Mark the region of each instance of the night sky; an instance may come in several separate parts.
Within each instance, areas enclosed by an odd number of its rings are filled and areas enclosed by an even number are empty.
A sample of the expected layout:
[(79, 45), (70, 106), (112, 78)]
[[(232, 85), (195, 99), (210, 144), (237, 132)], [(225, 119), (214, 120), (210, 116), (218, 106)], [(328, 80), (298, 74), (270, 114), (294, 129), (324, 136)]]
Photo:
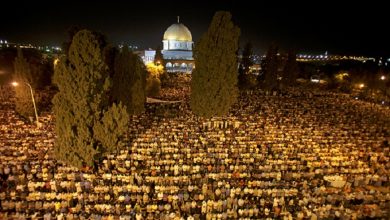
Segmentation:
[(42, 2), (38, 3), (34, 1), (18, 1), (14, 3), (1, 3), (0, 22), (0, 39), (6, 39), (11, 42), (31, 43), (42, 45), (59, 45), (67, 39), (67, 29), (72, 25), (77, 25), (102, 32), (108, 36), (109, 41), (117, 44), (122, 42), (142, 48), (154, 48), (161, 44), (163, 34), (167, 27), (176, 21), (176, 16), (179, 15), (181, 22), (189, 28), (195, 42), (200, 38), (201, 34), (206, 31), (214, 13), (219, 10), (227, 10), (232, 13), (234, 22), (241, 28), (241, 46), (248, 41), (252, 42), (256, 52), (263, 54), (271, 42), (275, 42), (284, 51), (293, 48), (300, 52), (322, 53), (351, 55), (390, 56), (389, 12), (384, 3), (376, 3), (372, 1), (363, 4), (359, 3), (349, 6), (340, 6), (337, 2), (325, 3), (319, 2), (307, 4), (288, 4), (281, 2), (270, 4), (259, 3), (260, 5), (255, 5), (254, 1), (224, 1), (220, 0), (198, 1), (140, 1), (136, 2), (111, 0), (107, 1), (67, 1), (57, 0), (50, 4)]

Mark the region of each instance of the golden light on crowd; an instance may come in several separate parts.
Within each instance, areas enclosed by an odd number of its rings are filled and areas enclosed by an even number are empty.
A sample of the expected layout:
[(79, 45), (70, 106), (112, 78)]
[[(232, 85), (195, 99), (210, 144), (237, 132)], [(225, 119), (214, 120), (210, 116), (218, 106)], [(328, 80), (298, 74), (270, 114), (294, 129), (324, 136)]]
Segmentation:
[(343, 73), (336, 74), (335, 77), (337, 80), (342, 81), (347, 77), (350, 75), (346, 72), (341, 72)]
[(58, 64), (59, 60), (59, 58), (56, 58), (54, 61), (54, 66), (56, 66)]

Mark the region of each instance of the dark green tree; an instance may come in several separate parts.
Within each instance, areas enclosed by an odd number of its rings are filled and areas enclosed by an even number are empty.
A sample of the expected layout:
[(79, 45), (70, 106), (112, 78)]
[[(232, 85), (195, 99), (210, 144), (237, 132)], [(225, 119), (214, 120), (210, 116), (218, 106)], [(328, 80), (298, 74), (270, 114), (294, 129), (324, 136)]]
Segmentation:
[(14, 68), (15, 72), (13, 77), (16, 84), (15, 89), (16, 95), (15, 93), (16, 100), (15, 105), (15, 109), (18, 114), (25, 118), (29, 118), (34, 116), (34, 108), (31, 95), (31, 91), (29, 87), (31, 85), (35, 93), (35, 83), (33, 83), (33, 76), (31, 68), (29, 63), (26, 58), (24, 58), (22, 50), (18, 47), (17, 54), (18, 54), (14, 62)]
[(0, 51), (0, 86), (3, 86), (9, 84), (10, 81), (12, 81), (14, 70), (14, 62), (17, 55), (17, 53), (15, 49), (13, 48), (8, 48), (10, 47), (6, 48), (1, 48)]
[(161, 51), (161, 46), (158, 46), (156, 50), (156, 52), (154, 60), (154, 64), (157, 65), (163, 65), (165, 68), (165, 65), (162, 52)]
[(161, 89), (161, 82), (159, 78), (151, 76), (148, 76), (147, 82), (146, 85), (146, 94), (149, 96), (153, 97), (158, 96)]
[(104, 60), (107, 66), (108, 66), (109, 72), (110, 77), (113, 77), (115, 73), (115, 62), (119, 54), (119, 52), (118, 48), (110, 44), (106, 44), (108, 45), (101, 45), (104, 47), (103, 52), (103, 54)]
[(66, 54), (68, 54), (69, 49), (72, 42), (72, 40), (75, 34), (79, 32), (79, 31), (83, 29), (79, 26), (75, 25), (73, 25), (69, 27), (67, 31), (68, 39), (64, 42), (62, 44), (62, 51)]
[(264, 76), (264, 86), (266, 90), (272, 90), (277, 88), (278, 84), (278, 55), (277, 57), (278, 50), (277, 46), (274, 44), (272, 44), (267, 52), (265, 60), (262, 63), (262, 68)]
[(207, 32), (202, 37), (195, 48), (194, 54), (196, 62), (196, 68), (193, 73), (191, 84), (191, 92), (190, 105), (193, 112), (198, 115), (206, 117), (217, 116), (221, 116), (227, 114), (231, 106), (236, 102), (238, 94), (237, 81), (238, 74), (237, 69), (238, 64), (236, 53), (238, 49), (238, 41), (240, 33), (240, 29), (231, 22), (231, 14), (228, 12), (220, 11), (215, 14)]
[(44, 89), (47, 87), (52, 85), (52, 79), (54, 72), (54, 61), (52, 58), (48, 58), (46, 59), (42, 59), (40, 63), (36, 65), (38, 65), (38, 69), (39, 73), (37, 77), (37, 81), (38, 81), (37, 85), (37, 89)]
[(161, 89), (161, 83), (162, 85), (161, 79), (164, 74), (166, 74), (162, 65), (156, 65), (153, 63), (148, 63), (146, 66), (147, 71), (146, 88), (146, 92), (147, 96), (151, 96), (153, 97), (158, 96)]
[(56, 66), (54, 76), (54, 82), (57, 86), (59, 91), (55, 96), (53, 100), (54, 107), (53, 108), (56, 121), (56, 125), (55, 129), (57, 136), (54, 149), (56, 158), (76, 167), (81, 167), (84, 162), (91, 166), (98, 156), (123, 146), (120, 137), (127, 131), (128, 117), (125, 107), (120, 104), (109, 105), (109, 93), (111, 85), (111, 80), (109, 76), (109, 71), (102, 55), (102, 48), (97, 36), (90, 31), (86, 30), (82, 30), (75, 35), (69, 48), (67, 56), (61, 58)]
[(143, 63), (137, 55), (130, 51), (127, 46), (124, 46), (120, 54), (116, 57), (115, 62), (114, 74), (113, 81), (113, 86), (112, 90), (114, 101), (117, 103), (122, 102), (126, 107), (128, 114), (138, 114), (143, 112), (146, 98), (145, 93), (146, 75), (146, 71), (145, 67)]
[[(159, 80), (160, 80), (159, 87), (166, 86), (171, 78), (168, 74), (165, 68), (165, 66), (166, 64), (161, 51), (161, 46), (158, 46), (156, 50), (156, 52), (154, 60), (154, 64), (158, 66), (161, 65), (163, 69), (163, 73), (160, 75)], [(153, 80), (150, 82), (153, 82), (154, 91), (160, 90), (156, 88), (157, 84), (157, 80)], [(153, 92), (151, 92), (155, 94), (157, 93)]]
[[(42, 53), (36, 49), (28, 48), (22, 48), (23, 58), (28, 64), (30, 72), (31, 78), (30, 77), (29, 82), (34, 89), (42, 89), (51, 84), (51, 78), (53, 74), (53, 61), (47, 58), (43, 58)], [(2, 48), (0, 51), (0, 84), (8, 84), (14, 78), (15, 68), (15, 60), (18, 55), (18, 48)]]
[(250, 42), (246, 43), (246, 44), (242, 53), (242, 58), (239, 66), (238, 75), (238, 83), (241, 88), (243, 87), (247, 87), (249, 83), (249, 79), (248, 75), (250, 71), (250, 68), (253, 64), (253, 59), (252, 61), (251, 56), (253, 56), (253, 47), (251, 43)]
[(299, 67), (296, 60), (296, 55), (295, 51), (291, 50), (288, 53), (288, 55), (286, 63), (283, 70), (282, 81), (283, 86), (290, 86), (295, 84), (296, 80), (298, 77), (299, 71)]
[[(110, 62), (105, 55), (107, 55), (110, 51), (111, 50), (107, 51), (107, 49), (112, 49), (112, 48), (108, 43), (107, 37), (102, 33), (97, 31), (92, 31), (99, 45), (102, 50), (103, 55), (105, 56), (104, 59), (107, 63), (109, 66)], [(75, 35), (76, 34), (80, 31), (84, 29), (83, 27), (77, 25), (73, 25), (69, 27), (67, 31), (68, 39), (64, 42), (62, 44), (62, 51), (66, 54), (68, 54), (70, 46)], [(105, 47), (109, 46), (108, 47), (108, 48)], [(111, 60), (112, 62), (112, 57)]]

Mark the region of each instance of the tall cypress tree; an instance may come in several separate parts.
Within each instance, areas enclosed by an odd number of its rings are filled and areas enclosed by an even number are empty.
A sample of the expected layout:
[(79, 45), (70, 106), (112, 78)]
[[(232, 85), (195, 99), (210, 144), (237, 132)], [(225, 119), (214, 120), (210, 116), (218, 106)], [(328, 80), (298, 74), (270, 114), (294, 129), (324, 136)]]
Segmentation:
[(252, 61), (251, 57), (253, 54), (253, 47), (251, 43), (250, 42), (246, 43), (246, 44), (242, 53), (242, 59), (240, 63), (241, 67), (242, 68), (244, 73), (247, 74), (249, 73), (250, 68), (253, 64), (253, 59)]
[[(160, 83), (158, 83), (158, 80), (153, 79), (152, 81), (153, 86), (151, 87), (155, 88), (151, 90), (157, 89), (154, 91), (160, 90), (158, 87), (165, 86), (169, 81), (170, 77), (167, 72), (166, 69), (166, 64), (161, 50), (161, 46), (158, 46), (156, 50), (156, 52), (154, 60), (154, 65), (158, 67), (159, 68), (161, 67), (163, 72), (162, 73), (160, 76)], [(150, 88), (150, 85), (152, 84), (148, 84), (148, 88)], [(153, 91), (152, 93), (154, 93)]]
[(161, 46), (158, 46), (156, 50), (156, 52), (154, 60), (154, 64), (157, 65), (163, 65), (165, 68), (165, 65), (162, 52), (161, 51)]
[(76, 25), (76, 26), (73, 25), (69, 27), (67, 31), (68, 39), (64, 42), (62, 44), (62, 52), (63, 50), (66, 55), (68, 53), (70, 46), (72, 42), (72, 40), (76, 33), (77, 33), (83, 29), (79, 26)]
[(143, 112), (146, 99), (145, 93), (146, 75), (146, 71), (145, 67), (143, 63), (137, 55), (130, 51), (127, 46), (124, 46), (120, 54), (116, 57), (115, 62), (113, 82), (113, 95), (114, 101), (118, 103), (121, 102), (127, 107), (127, 112), (130, 114), (138, 114)]
[(290, 50), (288, 53), (288, 55), (286, 63), (284, 67), (283, 71), (282, 84), (288, 86), (288, 85), (292, 85), (296, 82), (297, 76), (298, 78), (299, 68), (296, 59), (296, 54), (294, 50)]
[(270, 90), (276, 89), (278, 85), (278, 59), (277, 55), (278, 49), (276, 45), (272, 44), (267, 52), (266, 57), (263, 63), (262, 62), (262, 66), (264, 77), (265, 89)]
[(238, 94), (237, 83), (237, 58), (236, 53), (238, 49), (238, 41), (240, 33), (240, 29), (231, 22), (231, 14), (228, 12), (220, 11), (215, 14), (207, 32), (202, 37), (195, 48), (195, 52), (196, 68), (193, 73), (191, 84), (191, 96), (190, 105), (193, 112), (198, 115), (206, 117), (217, 116), (221, 116), (228, 113), (230, 107), (236, 102)]
[(53, 110), (56, 118), (56, 128), (57, 138), (54, 149), (56, 158), (74, 166), (80, 167), (84, 162), (89, 165), (92, 165), (97, 156), (122, 146), (119, 138), (127, 131), (128, 117), (126, 110), (121, 104), (117, 105), (109, 106), (109, 93), (111, 82), (108, 68), (102, 56), (102, 49), (98, 38), (91, 32), (87, 30), (82, 30), (75, 35), (69, 48), (69, 51), (66, 57), (62, 57), (56, 66), (54, 76), (54, 82), (58, 87), (59, 91), (53, 99), (54, 106)]
[(252, 61), (251, 57), (253, 54), (253, 48), (251, 43), (250, 42), (246, 43), (246, 44), (242, 53), (242, 57), (239, 68), (239, 77), (238, 75), (239, 84), (242, 88), (243, 87), (248, 83), (247, 81), (247, 77), (246, 77), (250, 70), (250, 68), (253, 64), (253, 59)]
[(30, 86), (34, 87), (34, 92), (35, 90), (34, 83), (32, 83), (33, 79), (32, 70), (30, 64), (24, 56), (22, 51), (19, 47), (17, 50), (17, 57), (15, 58), (14, 65), (15, 72), (14, 75), (14, 81), (18, 83), (18, 86), (15, 87), (16, 95), (15, 109), (18, 114), (25, 118), (34, 117), (34, 107), (32, 101), (31, 92), (29, 87), (26, 83), (30, 84)]

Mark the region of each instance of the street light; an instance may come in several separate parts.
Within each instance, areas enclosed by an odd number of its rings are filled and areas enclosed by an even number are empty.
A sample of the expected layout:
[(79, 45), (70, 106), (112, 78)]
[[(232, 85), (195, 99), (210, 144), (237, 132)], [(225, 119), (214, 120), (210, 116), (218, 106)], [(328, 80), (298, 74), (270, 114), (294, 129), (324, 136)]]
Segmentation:
[(387, 79), (386, 78), (383, 74), (380, 79), (383, 80)]
[[(31, 95), (34, 108), (36, 120), (37, 127), (39, 128), (42, 125), (39, 122), (36, 106), (34, 97), (33, 92), (33, 90), (30, 84), (26, 82), (22, 82), (24, 83), (29, 87)], [(19, 83), (17, 82), (12, 82), (12, 85), (15, 87), (19, 85)]]

